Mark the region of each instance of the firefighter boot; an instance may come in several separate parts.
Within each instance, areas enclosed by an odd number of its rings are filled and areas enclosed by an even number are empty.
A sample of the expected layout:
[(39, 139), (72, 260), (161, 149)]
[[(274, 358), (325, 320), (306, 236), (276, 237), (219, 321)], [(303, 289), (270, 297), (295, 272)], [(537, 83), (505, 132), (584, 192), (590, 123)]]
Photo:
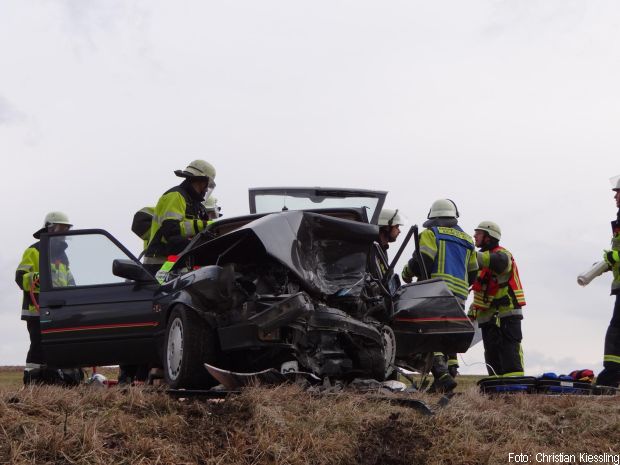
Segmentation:
[(618, 387), (620, 380), (620, 365), (617, 361), (620, 357), (620, 328), (612, 326), (610, 326), (607, 331), (605, 341), (604, 369), (598, 376), (595, 383), (598, 385), (614, 387)]
[(429, 393), (448, 393), (453, 391), (457, 385), (457, 383), (452, 376), (448, 373), (442, 375), (438, 378), (435, 378), (433, 382), (427, 391)]
[(447, 393), (452, 391), (457, 385), (457, 383), (448, 371), (448, 366), (444, 355), (440, 353), (435, 353), (433, 361), (433, 365), (431, 371), (435, 379), (427, 391), (429, 393)]

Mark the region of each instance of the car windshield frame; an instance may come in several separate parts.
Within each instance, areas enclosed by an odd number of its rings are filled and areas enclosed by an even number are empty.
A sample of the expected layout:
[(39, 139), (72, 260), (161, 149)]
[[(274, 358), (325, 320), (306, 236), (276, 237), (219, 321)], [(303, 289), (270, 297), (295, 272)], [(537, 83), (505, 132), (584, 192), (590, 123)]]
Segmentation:
[[(289, 210), (310, 210), (318, 212), (322, 209), (351, 208), (367, 209), (367, 215), (371, 224), (377, 224), (379, 216), (387, 195), (387, 191), (345, 188), (303, 187), (263, 187), (263, 188), (249, 188), (249, 199), (250, 213), (274, 213)], [(264, 209), (260, 207), (260, 196), (282, 197), (282, 206), (278, 209)], [(337, 201), (342, 199), (352, 199), (349, 203), (344, 200), (340, 206)], [(298, 209), (296, 204), (304, 203), (304, 198), (307, 204)], [(360, 198), (360, 202), (356, 203), (354, 198)], [(364, 203), (376, 202), (374, 206)], [(363, 202), (362, 198), (367, 198), (369, 202)], [(328, 204), (320, 205), (327, 200)], [(289, 207), (287, 201), (293, 206)]]

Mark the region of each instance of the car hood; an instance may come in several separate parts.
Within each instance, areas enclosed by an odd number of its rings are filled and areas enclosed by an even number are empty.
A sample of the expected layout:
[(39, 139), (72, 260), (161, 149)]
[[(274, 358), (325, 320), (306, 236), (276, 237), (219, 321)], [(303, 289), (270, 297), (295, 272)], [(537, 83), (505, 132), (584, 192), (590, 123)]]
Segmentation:
[(298, 278), (307, 291), (327, 295), (358, 295), (362, 287), (372, 243), (378, 239), (378, 226), (304, 211), (289, 211), (270, 214), (249, 223), (239, 229), (214, 239), (197, 242), (179, 257), (179, 262), (184, 262), (183, 258), (188, 255), (192, 255), (194, 263), (201, 265), (224, 265), (228, 263), (249, 264), (260, 264), (266, 257), (270, 257), (286, 267)]

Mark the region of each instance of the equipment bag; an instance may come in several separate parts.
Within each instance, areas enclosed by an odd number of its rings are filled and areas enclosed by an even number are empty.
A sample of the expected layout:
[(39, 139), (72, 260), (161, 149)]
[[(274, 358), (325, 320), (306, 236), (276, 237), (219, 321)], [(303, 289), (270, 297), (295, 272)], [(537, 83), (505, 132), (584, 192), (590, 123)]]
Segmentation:
[(496, 377), (492, 376), (479, 380), (477, 383), (482, 393), (489, 394), (512, 393), (532, 393), (536, 391), (537, 381), (535, 377), (524, 376), (516, 377)]
[(589, 395), (593, 393), (593, 386), (591, 383), (562, 379), (563, 377), (558, 378), (560, 379), (537, 379), (537, 392), (545, 394), (564, 394), (585, 395)]

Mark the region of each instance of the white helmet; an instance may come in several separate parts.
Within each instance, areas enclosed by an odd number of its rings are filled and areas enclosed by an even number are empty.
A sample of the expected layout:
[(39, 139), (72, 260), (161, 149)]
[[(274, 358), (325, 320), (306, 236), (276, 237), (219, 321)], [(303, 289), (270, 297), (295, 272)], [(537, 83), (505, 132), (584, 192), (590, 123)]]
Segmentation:
[(620, 175), (610, 178), (610, 182), (612, 186), (612, 190), (615, 191), (620, 191)]
[(44, 227), (47, 227), (53, 224), (61, 224), (71, 226), (73, 226), (68, 217), (65, 213), (58, 211), (48, 213), (45, 217), (44, 222)]
[(34, 238), (39, 239), (41, 234), (47, 232), (49, 227), (55, 224), (67, 225), (70, 227), (74, 226), (70, 222), (68, 217), (64, 212), (55, 211), (47, 214), (44, 219), (44, 226), (32, 234)]
[(445, 218), (458, 218), (459, 214), (458, 209), (453, 201), (449, 199), (440, 199), (433, 202), (427, 217), (428, 219), (444, 217)]
[(501, 238), (501, 229), (497, 223), (490, 221), (482, 221), (475, 230), (481, 230), (486, 232), (492, 237), (498, 240), (502, 239)]
[(399, 209), (391, 209), (385, 208), (381, 210), (380, 215), (378, 221), (378, 226), (400, 226), (404, 224), (404, 223), (399, 213)]
[(209, 178), (209, 180), (213, 181), (216, 175), (216, 171), (214, 167), (209, 163), (203, 160), (194, 160), (183, 170), (175, 170), (174, 172), (176, 176), (187, 178)]
[(217, 198), (212, 196), (209, 196), (203, 203), (204, 206), (207, 211), (215, 211), (220, 209), (220, 208), (217, 204)]

